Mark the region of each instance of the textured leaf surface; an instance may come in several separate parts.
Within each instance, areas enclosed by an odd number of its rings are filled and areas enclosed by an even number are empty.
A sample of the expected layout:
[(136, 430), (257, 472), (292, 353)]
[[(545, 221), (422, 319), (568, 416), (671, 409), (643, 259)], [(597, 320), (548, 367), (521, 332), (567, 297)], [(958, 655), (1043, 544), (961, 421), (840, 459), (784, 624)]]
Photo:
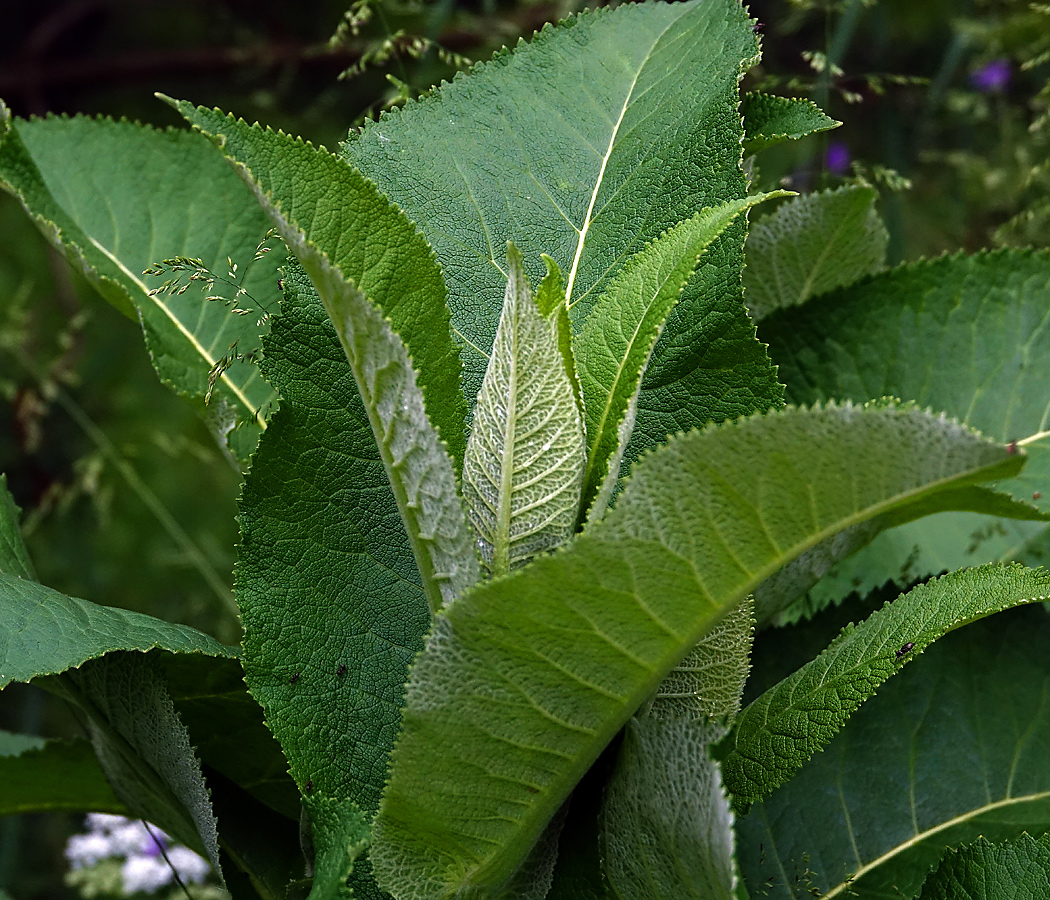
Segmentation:
[[(1010, 250), (967, 256), (961, 255), (903, 266), (862, 283), (809, 301), (797, 309), (778, 311), (762, 321), (760, 328), (793, 402), (808, 403), (830, 397), (864, 399), (891, 395), (939, 409), (1001, 441), (1020, 440), (1050, 427), (1050, 391), (1044, 373), (1050, 359), (1050, 254)], [(1032, 529), (970, 517), (936, 524), (941, 536), (950, 527), (957, 535), (953, 546), (924, 522), (878, 538), (856, 567), (840, 565), (838, 582), (814, 591), (820, 605), (854, 588), (864, 592), (909, 569), (909, 577), (1012, 557), (1012, 550), (1032, 537)], [(999, 487), (1046, 510), (1050, 508), (1050, 442), (1042, 440), (1026, 445), (1029, 459), (1022, 476)], [(934, 568), (907, 565), (912, 555), (925, 557)], [(1009, 532), (1002, 541), (995, 540), (1000, 525)]]
[(90, 811), (126, 814), (128, 809), (114, 794), (104, 775), (90, 743), (83, 740), (70, 741), (46, 740), (0, 731), (0, 814), (5, 815), (58, 810), (73, 811)]
[[(242, 541), (237, 572), (237, 591), (245, 627), (244, 654), (245, 679), (287, 756), (292, 776), (302, 789), (310, 782), (313, 796), (353, 801), (370, 815), (377, 808), (387, 769), (387, 759), (400, 723), (408, 664), (421, 648), (430, 617), (418, 570), (392, 493), (386, 488), (384, 470), (349, 364), (319, 299), (302, 271), (291, 266), (285, 276), (286, 301), (265, 343), (264, 369), (283, 397), (254, 459), (241, 502)], [(354, 889), (370, 898), (361, 859), (355, 861), (354, 876), (366, 881)]]
[(717, 764), (709, 757), (709, 744), (718, 733), (704, 723), (687, 720), (632, 719), (627, 726), (617, 766), (608, 786), (603, 812), (603, 844), (606, 875), (612, 887), (622, 900), (731, 900), (734, 888), (734, 843), (731, 814)]
[(19, 525), (20, 509), (15, 505), (7, 486), (7, 474), (0, 474), (0, 573), (30, 580), (35, 580), (35, 574), (20, 532)]
[(355, 861), (367, 847), (369, 832), (368, 817), (354, 805), (322, 797), (306, 799), (314, 837), (315, 865), (313, 882), (308, 900), (335, 900), (359, 896), (349, 886), (348, 881), (351, 877)]
[(143, 614), (107, 607), (64, 595), (38, 584), (0, 573), (0, 599), (5, 613), (0, 626), (0, 689), (13, 681), (27, 682), (41, 676), (59, 673), (116, 650), (167, 650), (173, 652), (199, 653), (219, 657), (236, 657), (237, 651), (190, 627), (166, 622)]
[(621, 460), (632, 433), (643, 375), (659, 334), (704, 251), (740, 213), (778, 193), (752, 196), (703, 210), (667, 231), (634, 255), (602, 291), (574, 343), (586, 417), (587, 457), (583, 509), (603, 515), (620, 473)]
[(746, 802), (762, 799), (790, 778), (811, 756), (829, 742), (847, 720), (889, 678), (947, 632), (1013, 606), (1050, 598), (1050, 573), (1018, 567), (988, 566), (952, 573), (918, 587), (885, 606), (860, 625), (847, 629), (818, 657), (752, 702), (741, 714), (719, 754), (726, 784), (734, 796)]
[[(944, 637), (887, 684), (859, 710), (823, 753), (816, 755), (787, 783), (737, 823), (738, 855), (750, 894), (774, 899), (811, 897), (892, 900), (916, 896), (929, 870), (936, 865), (945, 848), (972, 841), (980, 835), (994, 841), (1016, 838), (1023, 830), (1043, 832), (1050, 817), (1050, 771), (1046, 765), (1046, 747), (1050, 745), (1050, 677), (1046, 653), (1050, 621), (1043, 607), (1031, 606), (990, 617)], [(811, 624), (782, 632), (781, 639), (790, 641), (815, 626)]]
[(934, 873), (924, 883), (920, 900), (1037, 900), (1050, 895), (1050, 834), (1044, 834), (1037, 838), (1025, 834), (1012, 841), (993, 843), (981, 838), (961, 848), (949, 850)]
[[(467, 394), (473, 399), (480, 385), (497, 325), (505, 280), (500, 256), (511, 239), (540, 277), (539, 254), (549, 253), (567, 273), (567, 289), (576, 327), (606, 286), (632, 255), (667, 229), (704, 208), (745, 197), (745, 181), (740, 170), (738, 74), (757, 57), (757, 43), (748, 15), (735, 0), (676, 3), (640, 3), (582, 14), (558, 28), (549, 27), (422, 100), (386, 114), (349, 140), (342, 152), (417, 222), (439, 258), (448, 280), (453, 327), (463, 341)], [(628, 459), (677, 430), (779, 406), (782, 391), (739, 303), (744, 228), (737, 222), (710, 249), (656, 347), (639, 400), (636, 431)]]
[(558, 552), (504, 578), (480, 585), (439, 616), (426, 650), (412, 669), (403, 729), (374, 836), (372, 855), (380, 883), (397, 897), (444, 897), (456, 891), (491, 890), (509, 877), (572, 788), (616, 732), (698, 640), (778, 567), (838, 530), (971, 480), (1001, 477), (1018, 469), (1021, 459), (949, 422), (915, 410), (836, 408), (789, 411), (687, 434), (646, 458), (609, 516)]
[(152, 822), (209, 859), (220, 874), (217, 825), (199, 763), (161, 678), (150, 658), (134, 653), (115, 653), (85, 664), (65, 679), (63, 691), (85, 715), (94, 751), (116, 795), (138, 816)]
[(810, 298), (853, 283), (884, 268), (888, 234), (875, 208), (877, 193), (872, 187), (850, 185), (833, 190), (807, 194), (786, 202), (772, 214), (759, 220), (749, 231), (745, 248), (746, 266), (744, 272), (745, 300), (753, 319), (760, 320), (775, 309), (800, 305)]
[(811, 134), (829, 130), (841, 124), (829, 117), (810, 100), (799, 98), (788, 98), (753, 91), (744, 97), (741, 107), (744, 123), (744, 153), (748, 156), (787, 140), (796, 140)]
[[(162, 131), (132, 123), (77, 117), (9, 121), (5, 135), (2, 120), (7, 111), (0, 105), (0, 186), (17, 196), (43, 233), (116, 307), (141, 320), (152, 358), (160, 377), (185, 395), (201, 398), (208, 392), (209, 370), (237, 344), (237, 352), (246, 357), (259, 349), (261, 329), (257, 319), (278, 303), (277, 270), (282, 254), (274, 251), (253, 262), (257, 248), (270, 227), (269, 219), (207, 141), (197, 135), (172, 130)], [(237, 315), (226, 304), (206, 301), (203, 286), (194, 282), (185, 293), (151, 296), (143, 271), (153, 263), (178, 256), (199, 257), (214, 273), (225, 275), (232, 261), (238, 268), (240, 283), (256, 302), (242, 301), (260, 310), (258, 315)], [(275, 396), (254, 365), (236, 360), (217, 382), (211, 406), (223, 429), (250, 422), (249, 432), (264, 426), (265, 409)], [(255, 436), (231, 441), (244, 455)]]
[(507, 257), (509, 275), (501, 320), (475, 411), (463, 472), (463, 491), (482, 560), (492, 575), (501, 575), (567, 540), (575, 531), (585, 459), (583, 422), (559, 342), (557, 315), (563, 307), (553, 308), (549, 319), (540, 312), (523, 270), (521, 255), (510, 245)]
[(469, 527), (457, 492), (456, 473), (445, 444), (462, 460), (465, 403), (459, 383), (460, 358), (449, 331), (449, 315), (440, 271), (427, 244), (401, 212), (379, 195), (374, 186), (339, 158), (291, 137), (183, 102), (172, 103), (193, 124), (214, 138), (254, 191), (316, 287), (347, 356), (432, 607), (437, 608), (477, 581), (478, 567)]

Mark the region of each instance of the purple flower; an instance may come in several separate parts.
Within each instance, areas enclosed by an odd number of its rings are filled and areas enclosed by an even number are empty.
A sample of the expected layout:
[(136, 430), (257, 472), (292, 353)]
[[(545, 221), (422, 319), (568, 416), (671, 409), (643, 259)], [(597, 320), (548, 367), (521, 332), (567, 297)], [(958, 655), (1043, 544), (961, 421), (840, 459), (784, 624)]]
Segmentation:
[(828, 172), (834, 175), (842, 175), (848, 171), (851, 160), (849, 149), (844, 142), (833, 141), (829, 143), (825, 152), (825, 166)]
[(970, 72), (970, 83), (979, 91), (985, 93), (1002, 93), (1008, 87), (1011, 76), (1011, 64), (1006, 58), (997, 58)]

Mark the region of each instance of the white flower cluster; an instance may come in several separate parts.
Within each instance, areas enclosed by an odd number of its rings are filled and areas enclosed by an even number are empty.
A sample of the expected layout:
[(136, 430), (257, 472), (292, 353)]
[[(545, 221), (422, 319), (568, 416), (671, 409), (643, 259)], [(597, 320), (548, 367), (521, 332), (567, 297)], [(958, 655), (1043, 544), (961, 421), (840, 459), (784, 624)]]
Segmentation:
[(124, 895), (140, 892), (152, 893), (174, 882), (174, 872), (185, 883), (202, 884), (210, 871), (210, 863), (184, 846), (173, 844), (170, 837), (154, 826), (147, 828), (142, 821), (131, 820), (119, 815), (89, 814), (86, 819), (87, 833), (72, 836), (67, 843), (65, 854), (73, 869), (88, 868), (107, 858), (125, 857), (121, 872)]

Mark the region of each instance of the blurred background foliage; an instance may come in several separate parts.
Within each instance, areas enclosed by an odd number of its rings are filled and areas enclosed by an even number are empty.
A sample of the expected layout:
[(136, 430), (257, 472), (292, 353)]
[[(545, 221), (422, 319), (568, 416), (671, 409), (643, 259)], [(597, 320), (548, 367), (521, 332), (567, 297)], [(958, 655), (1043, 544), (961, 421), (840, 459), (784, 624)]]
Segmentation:
[[(231, 643), (239, 639), (230, 590), (236, 538), (236, 501), (241, 477), (192, 409), (155, 379), (137, 325), (107, 305), (51, 251), (13, 199), (0, 195), (0, 465), (23, 512), (25, 535), (42, 581), (63, 592), (193, 625)], [(1050, 4), (1006, 0), (751, 0), (750, 9), (761, 25), (765, 57), (742, 87), (811, 98), (844, 125), (836, 131), (762, 153), (755, 176), (756, 186), (811, 190), (859, 179), (877, 185), (890, 234), (890, 262), (1008, 244), (1050, 244)], [(358, 0), (348, 9), (346, 0), (8, 0), (0, 18), (0, 95), (17, 115), (98, 114), (182, 127), (171, 110), (153, 98), (154, 90), (227, 109), (334, 148), (350, 125), (418, 93), (531, 31), (579, 10), (576, 0)], [(0, 821), (0, 886), (16, 899), (70, 896), (61, 849), (79, 817), (15, 817)], [(0, 694), (0, 728), (53, 736), (77, 734), (77, 723), (45, 694), (16, 684)]]

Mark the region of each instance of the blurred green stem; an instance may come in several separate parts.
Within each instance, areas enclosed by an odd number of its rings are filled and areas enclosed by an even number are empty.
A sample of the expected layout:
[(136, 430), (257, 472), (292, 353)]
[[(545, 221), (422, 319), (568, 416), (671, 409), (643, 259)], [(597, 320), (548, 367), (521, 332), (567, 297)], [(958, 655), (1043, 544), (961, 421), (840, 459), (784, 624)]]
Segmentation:
[(229, 612), (236, 618), (239, 611), (230, 589), (205, 554), (175, 519), (160, 499), (105, 434), (92, 420), (78, 403), (52, 379), (48, 379), (22, 351), (4, 347), (14, 356), (19, 364), (36, 380), (42, 392), (55, 400), (94, 444), (102, 455), (120, 475), (128, 486), (152, 514), (163, 529)]

